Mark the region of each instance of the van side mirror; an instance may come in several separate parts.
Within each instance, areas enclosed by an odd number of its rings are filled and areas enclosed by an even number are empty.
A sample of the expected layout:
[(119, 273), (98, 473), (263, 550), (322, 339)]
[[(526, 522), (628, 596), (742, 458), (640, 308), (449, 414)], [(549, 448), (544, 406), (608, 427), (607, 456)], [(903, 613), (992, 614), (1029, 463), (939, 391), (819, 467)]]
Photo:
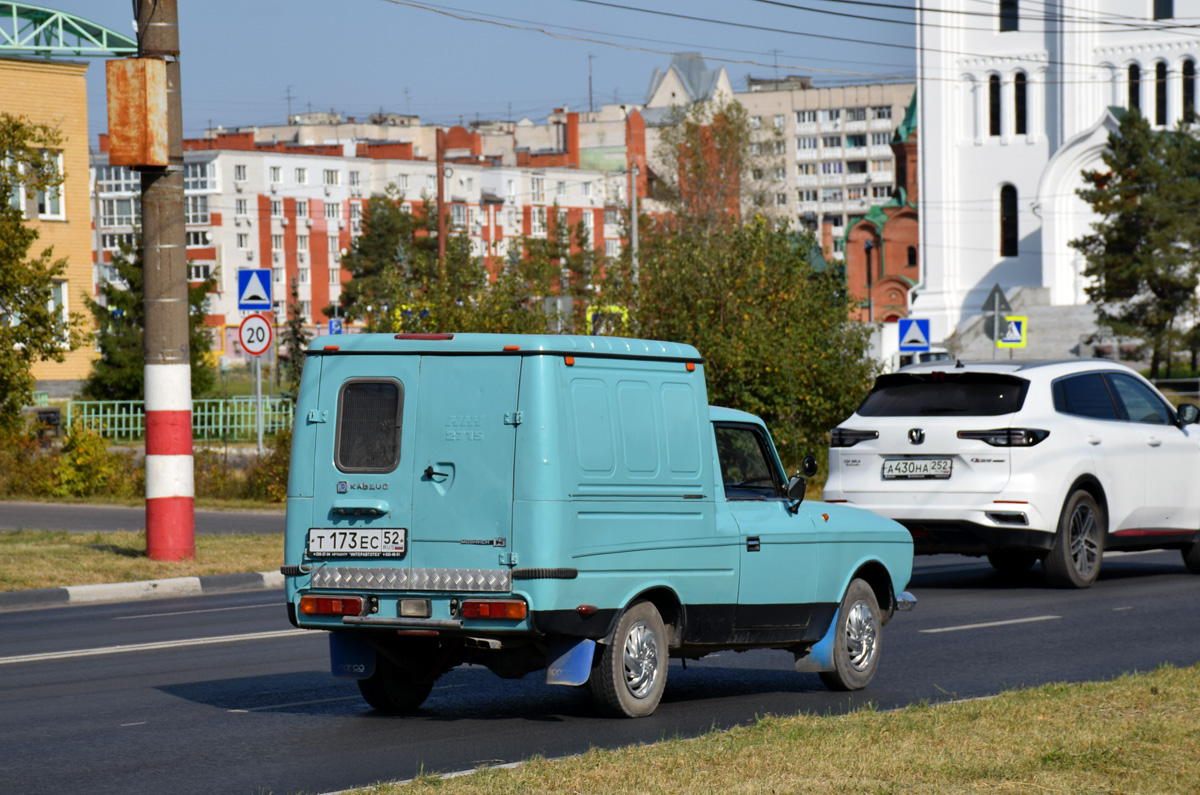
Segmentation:
[(791, 502), (788, 509), (790, 513), (797, 514), (800, 504), (804, 498), (807, 486), (807, 479), (817, 474), (817, 465), (815, 457), (810, 454), (803, 459), (801, 465), (801, 471), (791, 478), (788, 483), (786, 495)]
[(806, 478), (810, 478), (816, 475), (818, 471), (817, 461), (813, 455), (809, 454), (804, 457), (801, 464), (801, 472)]
[(1185, 425), (1197, 423), (1200, 419), (1200, 408), (1195, 405), (1185, 403), (1178, 406), (1177, 415), (1181, 425)]

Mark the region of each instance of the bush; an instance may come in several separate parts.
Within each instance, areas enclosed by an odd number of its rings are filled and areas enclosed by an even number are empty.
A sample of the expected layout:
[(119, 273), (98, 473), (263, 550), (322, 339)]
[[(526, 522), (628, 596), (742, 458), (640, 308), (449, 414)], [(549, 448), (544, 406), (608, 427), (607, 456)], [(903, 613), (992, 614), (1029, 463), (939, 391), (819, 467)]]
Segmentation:
[(246, 498), (264, 500), (280, 504), (286, 500), (288, 475), (292, 434), (290, 428), (277, 431), (270, 440), (268, 450), (260, 457), (251, 462), (246, 472), (245, 494)]
[(31, 425), (27, 428), (0, 434), (0, 496), (19, 497), (49, 496), (54, 493), (57, 483), (56, 471), (58, 459), (58, 450), (43, 447), (35, 426)]
[(145, 475), (144, 466), (137, 459), (137, 453), (110, 451), (107, 440), (97, 432), (85, 428), (77, 422), (70, 430), (59, 455), (55, 472), (57, 483), (52, 492), (57, 496), (92, 496), (102, 494), (120, 497), (129, 497), (144, 492)]

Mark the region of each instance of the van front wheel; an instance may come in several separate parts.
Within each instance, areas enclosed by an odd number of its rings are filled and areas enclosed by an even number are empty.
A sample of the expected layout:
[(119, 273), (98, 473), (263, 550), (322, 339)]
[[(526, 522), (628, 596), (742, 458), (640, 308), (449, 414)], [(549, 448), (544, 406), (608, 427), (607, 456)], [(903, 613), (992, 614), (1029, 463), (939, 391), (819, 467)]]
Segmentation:
[(878, 669), (881, 636), (882, 616), (874, 590), (862, 579), (853, 579), (847, 589), (839, 607), (834, 628), (833, 651), (832, 656), (834, 670), (821, 672), (819, 676), (827, 688), (837, 691), (850, 691), (862, 689), (870, 682)]
[(622, 615), (611, 643), (600, 645), (589, 683), (594, 703), (598, 712), (609, 717), (643, 717), (652, 714), (660, 702), (667, 680), (668, 650), (664, 624), (658, 611), (652, 603), (644, 601), (634, 604)]

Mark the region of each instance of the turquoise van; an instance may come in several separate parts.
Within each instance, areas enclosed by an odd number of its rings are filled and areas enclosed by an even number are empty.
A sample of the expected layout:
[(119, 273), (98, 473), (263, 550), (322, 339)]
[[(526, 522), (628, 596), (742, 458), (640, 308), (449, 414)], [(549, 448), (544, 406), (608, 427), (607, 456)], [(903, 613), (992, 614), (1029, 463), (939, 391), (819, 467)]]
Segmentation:
[(797, 670), (817, 672), (834, 689), (861, 689), (879, 668), (882, 624), (916, 602), (906, 591), (913, 560), (911, 535), (894, 521), (847, 506), (803, 502), (804, 478), (788, 479), (763, 421), (747, 413), (708, 406), (702, 359), (695, 348), (677, 343), (606, 337), (467, 334), (366, 334), (316, 338), (307, 353), (297, 404), (287, 502), (285, 565), (289, 619), (300, 628), (329, 631), (333, 675), (357, 679), (364, 700), (381, 711), (408, 711), (422, 705), (438, 676), (462, 662), (483, 665), (501, 677), (516, 678), (544, 669), (547, 684), (588, 686), (600, 713), (633, 718), (652, 714), (664, 694), (670, 657), (697, 659), (716, 650), (779, 649), (794, 654)]

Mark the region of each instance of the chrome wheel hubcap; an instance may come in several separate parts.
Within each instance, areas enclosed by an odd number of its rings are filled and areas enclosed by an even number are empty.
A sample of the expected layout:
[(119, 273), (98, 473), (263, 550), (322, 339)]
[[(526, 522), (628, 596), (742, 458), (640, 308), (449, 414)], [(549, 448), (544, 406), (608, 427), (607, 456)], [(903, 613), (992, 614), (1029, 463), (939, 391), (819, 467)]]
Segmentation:
[(623, 655), (623, 663), (625, 683), (628, 690), (635, 698), (645, 698), (651, 691), (658, 677), (659, 669), (659, 651), (656, 637), (647, 624), (643, 621), (638, 621), (631, 628), (624, 644)]
[(847, 649), (850, 663), (856, 671), (862, 671), (868, 668), (873, 661), (878, 647), (878, 627), (869, 605), (864, 600), (858, 600), (850, 609), (847, 615), (846, 626)]
[(1074, 567), (1077, 573), (1086, 577), (1095, 569), (1099, 552), (1099, 529), (1094, 511), (1086, 504), (1078, 504), (1071, 515), (1069, 530), (1070, 552)]

